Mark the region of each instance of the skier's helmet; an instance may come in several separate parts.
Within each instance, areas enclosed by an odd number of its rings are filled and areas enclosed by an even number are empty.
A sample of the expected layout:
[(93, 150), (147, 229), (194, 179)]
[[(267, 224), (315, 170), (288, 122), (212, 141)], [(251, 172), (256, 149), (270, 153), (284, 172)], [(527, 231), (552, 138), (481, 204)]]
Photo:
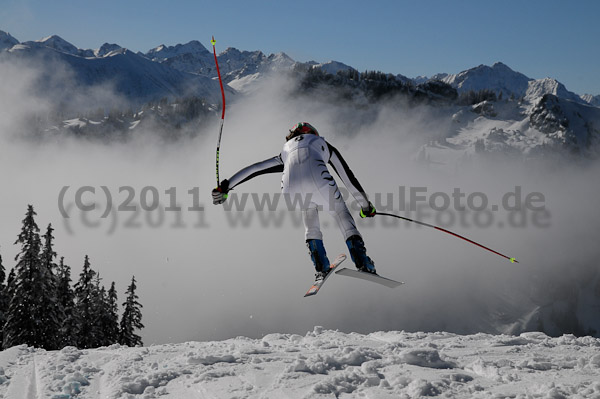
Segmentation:
[(289, 130), (289, 134), (286, 136), (286, 140), (289, 140), (299, 135), (304, 134), (313, 134), (317, 136), (319, 136), (318, 132), (315, 127), (310, 124), (306, 122), (300, 122), (295, 125)]

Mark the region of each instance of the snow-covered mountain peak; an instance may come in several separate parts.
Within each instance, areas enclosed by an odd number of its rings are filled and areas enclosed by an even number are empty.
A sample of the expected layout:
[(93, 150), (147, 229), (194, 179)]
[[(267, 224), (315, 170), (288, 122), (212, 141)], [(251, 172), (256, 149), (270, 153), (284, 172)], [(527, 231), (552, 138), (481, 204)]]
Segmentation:
[(57, 35), (52, 35), (36, 41), (38, 43), (40, 43), (45, 46), (64, 53), (75, 55), (79, 54), (79, 49), (70, 43), (63, 39)]
[(324, 63), (319, 63), (312, 66), (312, 68), (319, 68), (325, 72), (331, 74), (337, 74), (337, 72), (342, 71), (354, 70), (355, 68), (340, 62), (332, 60)]
[(284, 52), (280, 52), (278, 53), (272, 54), (267, 57), (267, 59), (270, 65), (270, 70), (275, 70), (285, 68), (291, 68), (296, 62)]
[(531, 102), (536, 102), (541, 97), (547, 94), (551, 94), (555, 96), (578, 102), (584, 102), (584, 100), (573, 92), (568, 91), (564, 85), (555, 79), (547, 77), (546, 78), (529, 81), (527, 90), (525, 95), (525, 99)]
[(5, 38), (9, 38), (14, 40), (17, 41), (17, 39), (16, 39), (9, 33), (2, 30), (0, 30), (0, 40), (4, 39)]
[(293, 59), (284, 52), (280, 52), (272, 54), (269, 57), (269, 59), (274, 60), (281, 60), (287, 62), (295, 62)]
[(503, 63), (498, 61), (499, 62), (494, 63), (491, 68), (492, 70), (503, 71), (511, 73), (512, 73), (516, 72), (510, 68), (510, 67)]
[(12, 47), (20, 42), (8, 33), (1, 30), (0, 31), (0, 51), (2, 51), (6, 49), (10, 49)]
[(178, 44), (174, 46), (167, 46), (163, 44), (153, 49), (149, 50), (146, 54), (147, 57), (155, 61), (161, 61), (186, 54), (192, 54), (196, 55), (206, 53), (209, 51), (197, 40), (193, 40), (185, 44)]
[(447, 83), (456, 88), (459, 92), (470, 91), (479, 91), (484, 89), (493, 90), (498, 94), (502, 91), (504, 95), (514, 95), (520, 97), (526, 94), (528, 83), (531, 79), (521, 73), (515, 71), (506, 65), (500, 62), (496, 62), (493, 66), (481, 65), (456, 74), (449, 75), (441, 79), (443, 82)]
[(122, 47), (116, 44), (105, 43), (98, 49), (94, 50), (93, 54), (97, 57), (102, 57), (106, 56), (110, 53), (121, 49)]

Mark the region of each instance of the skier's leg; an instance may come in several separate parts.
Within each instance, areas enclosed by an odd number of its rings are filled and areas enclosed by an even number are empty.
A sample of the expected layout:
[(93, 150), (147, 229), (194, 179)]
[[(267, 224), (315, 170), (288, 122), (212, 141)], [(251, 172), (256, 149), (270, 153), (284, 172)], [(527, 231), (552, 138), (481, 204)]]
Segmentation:
[(303, 221), (305, 226), (305, 237), (306, 241), (314, 239), (322, 240), (323, 236), (320, 227), (319, 217), (318, 213), (317, 204), (313, 202), (309, 203), (307, 208), (302, 210)]
[(326, 187), (329, 192), (328, 209), (331, 215), (336, 221), (345, 240), (353, 262), (359, 270), (375, 273), (375, 266), (373, 261), (366, 253), (365, 245), (361, 235), (356, 226), (355, 222), (338, 190), (336, 185), (328, 184)]
[(309, 249), (309, 253), (313, 262), (316, 271), (324, 275), (330, 272), (330, 264), (325, 250), (324, 245), (322, 240), (315, 239), (311, 239), (306, 241), (307, 248)]
[(345, 240), (346, 240), (353, 236), (361, 236), (361, 235), (356, 226), (355, 222), (346, 205), (342, 198), (338, 199), (339, 200), (334, 200), (333, 207), (329, 211), (330, 215), (334, 218)]
[(356, 235), (349, 237), (346, 241), (346, 243), (350, 253), (352, 261), (354, 262), (356, 266), (359, 270), (372, 273), (376, 273), (375, 265), (372, 259), (366, 254), (366, 250), (364, 242), (360, 235)]
[(316, 270), (319, 273), (328, 273), (330, 264), (324, 247), (320, 227), (317, 204), (311, 202), (307, 209), (303, 210), (303, 220), (306, 228), (305, 237), (307, 246), (312, 260)]

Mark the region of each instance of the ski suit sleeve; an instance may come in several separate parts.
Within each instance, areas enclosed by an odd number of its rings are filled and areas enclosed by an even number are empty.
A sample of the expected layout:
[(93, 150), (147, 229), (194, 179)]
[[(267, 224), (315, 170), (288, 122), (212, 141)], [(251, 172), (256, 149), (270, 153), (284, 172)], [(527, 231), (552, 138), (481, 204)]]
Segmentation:
[(254, 164), (253, 164), (242, 169), (233, 175), (229, 180), (229, 189), (231, 189), (238, 185), (259, 175), (271, 173), (283, 172), (284, 168), (284, 165), (280, 155), (279, 155)]
[(333, 168), (344, 184), (353, 196), (359, 203), (362, 208), (366, 208), (369, 207), (369, 201), (364, 190), (338, 150), (330, 144), (327, 143), (329, 149), (330, 155), (329, 163)]

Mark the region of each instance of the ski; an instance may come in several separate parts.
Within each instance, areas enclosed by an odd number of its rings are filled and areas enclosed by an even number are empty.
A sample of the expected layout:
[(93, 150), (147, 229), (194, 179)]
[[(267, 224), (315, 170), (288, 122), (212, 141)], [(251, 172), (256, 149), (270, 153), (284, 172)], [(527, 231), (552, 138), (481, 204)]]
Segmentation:
[(325, 282), (333, 273), (334, 269), (346, 259), (346, 254), (339, 254), (330, 265), (330, 272), (326, 275), (324, 279), (316, 281), (314, 283), (306, 293), (303, 297), (313, 296), (317, 294)]
[(394, 288), (404, 284), (404, 282), (397, 281), (375, 274), (366, 272), (362, 272), (358, 270), (354, 270), (346, 268), (342, 268), (334, 272), (341, 275), (369, 281), (391, 288)]

